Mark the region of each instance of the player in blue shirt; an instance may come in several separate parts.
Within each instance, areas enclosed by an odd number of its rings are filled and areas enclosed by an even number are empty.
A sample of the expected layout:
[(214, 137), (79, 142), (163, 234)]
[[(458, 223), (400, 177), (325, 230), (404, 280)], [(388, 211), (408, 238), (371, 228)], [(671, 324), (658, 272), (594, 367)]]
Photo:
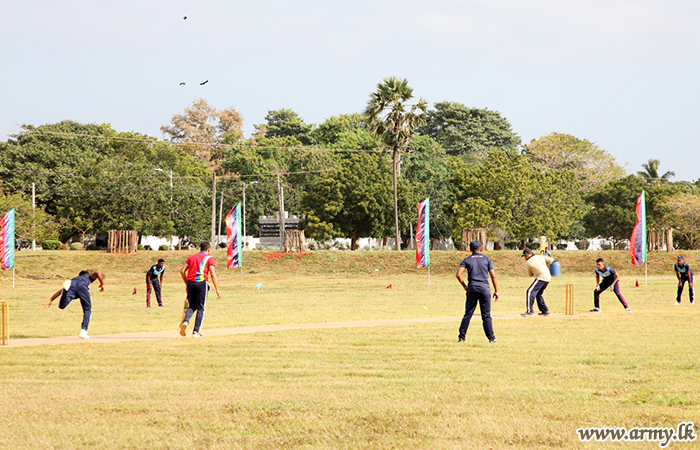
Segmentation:
[(146, 299), (147, 307), (150, 307), (151, 287), (153, 288), (159, 307), (163, 307), (161, 296), (161, 288), (165, 267), (165, 263), (164, 259), (159, 259), (156, 265), (153, 265), (148, 271), (146, 275)]
[[(478, 240), (474, 240), (470, 244), (471, 255), (465, 258), (461, 263), (456, 274), (457, 279), (466, 291), (466, 297), (465, 312), (459, 328), (458, 342), (464, 342), (471, 318), (478, 302), (480, 309), (484, 331), (486, 336), (491, 344), (496, 341), (493, 329), (491, 315), (490, 288), (488, 280), (489, 275), (494, 287), (493, 299), (498, 300), (498, 288), (494, 269), (491, 259), (478, 252), (482, 246)], [(463, 273), (466, 269), (467, 273), (467, 283), (464, 282)]]
[(594, 291), (594, 308), (589, 312), (600, 312), (599, 301), (600, 294), (608, 288), (612, 286), (613, 291), (627, 312), (632, 312), (619, 290), (619, 276), (612, 267), (604, 264), (604, 260), (599, 257), (596, 261), (595, 275), (596, 273), (596, 287)]
[(98, 271), (91, 273), (83, 269), (77, 277), (65, 281), (62, 289), (58, 290), (52, 297), (44, 302), (45, 307), (50, 307), (53, 301), (60, 296), (59, 309), (65, 309), (71, 301), (77, 298), (79, 299), (83, 310), (83, 320), (81, 326), (81, 330), (79, 337), (83, 339), (90, 339), (87, 331), (91, 317), (91, 297), (89, 288), (93, 281), (99, 280), (99, 290), (104, 292), (104, 275)]
[(694, 304), (694, 275), (688, 264), (684, 260), (684, 256), (678, 256), (677, 261), (674, 265), (674, 270), (679, 281), (678, 285), (676, 302), (675, 305), (680, 305), (681, 297), (684, 287), (684, 283), (688, 282), (689, 288), (689, 299), (691, 304)]

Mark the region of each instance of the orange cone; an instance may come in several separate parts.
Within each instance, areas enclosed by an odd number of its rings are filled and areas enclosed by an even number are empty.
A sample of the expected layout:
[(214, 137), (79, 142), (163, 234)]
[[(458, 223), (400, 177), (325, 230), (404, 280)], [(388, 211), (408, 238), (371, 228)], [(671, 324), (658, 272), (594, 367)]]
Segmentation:
[(132, 294), (132, 295), (136, 295), (137, 291), (137, 290), (135, 286)]
[(388, 289), (392, 289), (392, 284), (390, 284), (385, 288)]
[(639, 283), (638, 280), (636, 280), (635, 285), (635, 287), (639, 287)]

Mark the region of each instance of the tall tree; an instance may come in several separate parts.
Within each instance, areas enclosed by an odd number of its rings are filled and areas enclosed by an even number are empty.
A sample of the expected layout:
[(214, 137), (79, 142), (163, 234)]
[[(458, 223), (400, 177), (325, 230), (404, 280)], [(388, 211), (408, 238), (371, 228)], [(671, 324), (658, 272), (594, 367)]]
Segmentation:
[(319, 145), (327, 148), (336, 149), (359, 150), (382, 150), (383, 146), (381, 141), (372, 134), (366, 122), (361, 114), (356, 113), (330, 117), (327, 119), (314, 130), (315, 138)]
[[(379, 237), (387, 235), (392, 227), (392, 200), (389, 188), (391, 184), (388, 158), (384, 155), (361, 153), (349, 155), (341, 161), (337, 169), (333, 171), (319, 174), (311, 184), (311, 188), (303, 196), (301, 204), (306, 218), (305, 229), (308, 236), (317, 239), (327, 239), (335, 237), (349, 237), (351, 241), (351, 249), (356, 250), (358, 238), (373, 236)], [(403, 178), (399, 202), (405, 212), (400, 218), (401, 226), (407, 227), (413, 210), (407, 207), (416, 203), (417, 199), (411, 186)]]
[(82, 124), (72, 121), (64, 121), (57, 123), (38, 126), (23, 125), (20, 133), (11, 137), (4, 146), (0, 160), (0, 176), (6, 192), (30, 194), (32, 189), (32, 183), (36, 183), (37, 203), (45, 207), (47, 213), (55, 215), (58, 209), (57, 203), (60, 199), (59, 188), (76, 177), (76, 171), (88, 165), (108, 153), (110, 136), (115, 134), (109, 125)]
[(216, 165), (212, 158), (212, 151), (217, 143), (221, 142), (226, 134), (242, 137), (242, 119), (233, 107), (222, 110), (218, 110), (209, 104), (203, 99), (197, 99), (180, 114), (173, 114), (170, 124), (161, 126), (161, 130), (171, 143), (182, 145), (192, 154), (211, 164)]
[(659, 174), (659, 170), (660, 162), (658, 159), (649, 159), (647, 162), (642, 164), (643, 171), (636, 173), (648, 182), (663, 182), (668, 181), (670, 177), (675, 177), (675, 172), (671, 171), (667, 171), (662, 175)]
[(462, 156), (483, 157), (496, 150), (503, 150), (511, 154), (517, 154), (521, 141), (520, 137), (512, 131), (510, 122), (498, 112), (485, 109), (467, 107), (459, 102), (435, 102), (434, 108), (428, 111), (425, 125), (418, 128), (418, 133), (429, 136), (444, 147), (449, 155)]
[[(229, 146), (224, 145), (219, 155), (223, 169), (233, 176), (229, 189), (237, 196), (241, 190), (241, 180), (247, 183), (258, 182), (254, 188), (246, 191), (247, 202), (245, 214), (249, 217), (257, 217), (263, 215), (275, 215), (278, 210), (277, 186), (272, 175), (277, 174), (283, 175), (282, 182), (285, 198), (285, 209), (293, 214), (300, 214), (299, 200), (318, 172), (335, 167), (336, 162), (332, 153), (304, 147), (295, 137), (275, 138), (258, 137)], [(258, 230), (258, 222), (247, 219), (247, 231), (254, 235)]]
[(415, 186), (416, 194), (420, 195), (420, 200), (429, 197), (431, 202), (430, 215), (430, 230), (431, 243), (438, 239), (447, 239), (450, 235), (449, 225), (443, 207), (449, 196), (449, 182), (448, 169), (450, 162), (454, 158), (446, 155), (443, 147), (428, 136), (416, 136), (403, 158), (403, 176), (410, 184)]
[(10, 194), (5, 194), (0, 191), (0, 214), (4, 215), (8, 211), (14, 207), (16, 211), (15, 226), (16, 238), (22, 247), (30, 246), (32, 240), (40, 241), (48, 239), (55, 239), (58, 235), (58, 226), (53, 217), (45, 212), (43, 207), (33, 208), (31, 199), (20, 193)]
[(666, 218), (669, 224), (679, 233), (684, 237), (689, 244), (691, 250), (696, 250), (700, 245), (700, 194), (683, 193), (669, 197), (665, 201), (664, 205), (666, 208)]
[(594, 143), (586, 139), (580, 139), (568, 134), (553, 132), (530, 142), (525, 148), (525, 153), (529, 155), (538, 166), (546, 170), (570, 170), (579, 180), (583, 192), (586, 193), (601, 185), (625, 176), (625, 170), (616, 161), (614, 157)]
[(584, 196), (585, 201), (589, 204), (590, 208), (582, 219), (589, 236), (600, 236), (617, 241), (629, 239), (636, 220), (635, 207), (637, 199), (644, 189), (646, 192), (646, 211), (647, 227), (661, 227), (666, 225), (667, 211), (665, 205), (666, 199), (681, 192), (689, 187), (667, 183), (657, 183), (649, 184), (641, 177), (634, 175), (629, 176), (609, 182)]
[(392, 153), (395, 231), (396, 239), (396, 250), (401, 250), (401, 239), (399, 219), (398, 196), (398, 179), (400, 175), (401, 151), (407, 146), (414, 136), (416, 128), (424, 123), (427, 104), (422, 98), (415, 104), (409, 107), (407, 102), (413, 98), (413, 89), (409, 87), (406, 79), (400, 79), (396, 77), (388, 77), (378, 84), (376, 92), (370, 94), (370, 99), (364, 112), (364, 116), (372, 132)]
[(293, 109), (269, 110), (265, 118), (266, 122), (266, 132), (265, 136), (269, 138), (277, 138), (294, 137), (304, 145), (311, 145), (316, 143), (313, 134), (314, 126), (310, 124), (306, 124), (300, 116)]
[(564, 232), (583, 212), (583, 204), (578, 194), (579, 184), (569, 171), (544, 171), (534, 166), (529, 158), (524, 155), (510, 156), (502, 151), (495, 151), (482, 161), (481, 165), (466, 164), (462, 162), (455, 163), (450, 181), (450, 198), (445, 207), (455, 242), (460, 241), (462, 228), (501, 228), (517, 239), (522, 240), (542, 235), (556, 236)]

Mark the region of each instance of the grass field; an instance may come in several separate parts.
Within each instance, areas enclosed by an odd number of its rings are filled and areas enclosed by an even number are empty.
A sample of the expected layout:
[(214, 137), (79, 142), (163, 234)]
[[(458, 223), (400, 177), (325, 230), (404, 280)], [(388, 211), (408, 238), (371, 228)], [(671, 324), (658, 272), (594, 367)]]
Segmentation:
[[(595, 279), (590, 273), (596, 254), (561, 255), (565, 275), (554, 280), (544, 295), (553, 311), (564, 312), (564, 284), (576, 285), (576, 316), (514, 318), (524, 310), (524, 293), (531, 281), (523, 275), (523, 263), (514, 252), (494, 255), (502, 299), (492, 306), (497, 343), (490, 346), (483, 334), (479, 317), (474, 318), (465, 343), (457, 344), (457, 331), (465, 296), (453, 275), (463, 254), (435, 251), (436, 266), (428, 288), (426, 271), (406, 270), (407, 255), (323, 252), (323, 256), (270, 258), (250, 252), (241, 288), (240, 271), (225, 271), (223, 253), (216, 254), (224, 299), (210, 299), (202, 333), (214, 327), (454, 315), (455, 323), (430, 323), (408, 326), (303, 330), (163, 341), (0, 348), (0, 421), (0, 449), (198, 449), (347, 448), (351, 449), (616, 448), (659, 448), (658, 443), (578, 442), (577, 427), (674, 427), (681, 422), (699, 422), (700, 305), (689, 306), (686, 293), (681, 306), (673, 306), (676, 282), (671, 271), (672, 255), (657, 255), (658, 261), (671, 261), (666, 274), (654, 268), (647, 287), (638, 269), (622, 263), (624, 252), (605, 254), (622, 275), (622, 291), (634, 312), (626, 313), (610, 292), (602, 295), (603, 314), (589, 314)], [(77, 302), (63, 311), (41, 308), (41, 301), (60, 287), (61, 281), (85, 266), (102, 270), (109, 276), (104, 294), (93, 289), (92, 334), (176, 329), (185, 288), (175, 273), (188, 252), (168, 252), (163, 308), (145, 309), (143, 278), (149, 263), (162, 253), (116, 256), (93, 252), (45, 252), (17, 257), (19, 279), (14, 292), (7, 274), (0, 282), (1, 299), (11, 302), (11, 339), (77, 335), (82, 314)], [(671, 448), (697, 448), (697, 442), (671, 444)]]

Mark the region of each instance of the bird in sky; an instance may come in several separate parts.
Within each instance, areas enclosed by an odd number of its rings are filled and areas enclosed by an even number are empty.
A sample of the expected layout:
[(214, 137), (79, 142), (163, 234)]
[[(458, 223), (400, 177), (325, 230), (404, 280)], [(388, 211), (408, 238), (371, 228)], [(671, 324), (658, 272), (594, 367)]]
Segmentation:
[(187, 16), (185, 16), (184, 15), (183, 20), (186, 20), (187, 18)]
[(180, 82), (179, 85), (184, 85), (187, 83), (183, 82)]
[(200, 83), (200, 85), (204, 85), (204, 84), (208, 83), (208, 80), (204, 80), (206, 81)]

